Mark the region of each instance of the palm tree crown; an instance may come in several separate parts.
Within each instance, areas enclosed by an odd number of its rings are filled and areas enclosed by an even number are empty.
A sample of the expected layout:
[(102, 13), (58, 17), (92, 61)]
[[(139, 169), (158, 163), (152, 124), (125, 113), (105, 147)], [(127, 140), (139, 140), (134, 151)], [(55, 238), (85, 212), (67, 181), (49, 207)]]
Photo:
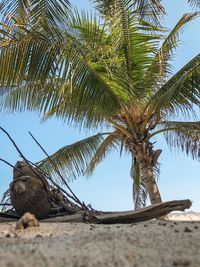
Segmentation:
[[(105, 133), (101, 133), (60, 149), (52, 157), (61, 170), (65, 170), (68, 176), (75, 176), (84, 173), (91, 174), (99, 162), (101, 162), (112, 149), (125, 150), (132, 156), (131, 176), (133, 180), (133, 194), (136, 208), (145, 205), (146, 196), (147, 192), (152, 204), (161, 202), (161, 197), (156, 182), (155, 175), (158, 170), (158, 160), (161, 150), (155, 150), (152, 139), (158, 134), (163, 133), (168, 144), (172, 147), (179, 148), (196, 158), (200, 158), (200, 121), (174, 121), (173, 118), (179, 114), (186, 116), (194, 112), (193, 105), (199, 106), (200, 92), (200, 54), (195, 57), (174, 75), (172, 73), (171, 62), (176, 48), (179, 43), (179, 37), (182, 30), (188, 23), (197, 17), (198, 13), (184, 14), (175, 26), (173, 30), (169, 33), (157, 23), (164, 11), (159, 1), (148, 1), (149, 5), (141, 5), (141, 1), (95, 1), (101, 16), (81, 12), (68, 8), (67, 16), (55, 16), (50, 13), (37, 17), (32, 10), (27, 14), (27, 6), (19, 8), (27, 15), (22, 17), (16, 16), (12, 17), (1, 28), (0, 63), (1, 103), (1, 108), (12, 111), (28, 109), (32, 110), (39, 109), (46, 119), (52, 116), (57, 116), (86, 128), (94, 128), (100, 125), (105, 125), (111, 130)], [(47, 159), (40, 163), (43, 168), (51, 172), (53, 168)], [(62, 5), (66, 1), (58, 1)], [(46, 1), (50, 3), (55, 1)]]

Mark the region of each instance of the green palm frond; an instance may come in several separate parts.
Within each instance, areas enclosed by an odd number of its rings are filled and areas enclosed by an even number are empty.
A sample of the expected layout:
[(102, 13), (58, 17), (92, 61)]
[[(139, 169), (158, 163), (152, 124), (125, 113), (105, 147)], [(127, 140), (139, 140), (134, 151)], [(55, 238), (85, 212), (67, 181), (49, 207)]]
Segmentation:
[(134, 84), (133, 89), (131, 88), (132, 92), (134, 92), (133, 98), (136, 95), (142, 101), (146, 95), (149, 95), (149, 88), (146, 84), (146, 73), (148, 73), (148, 71), (151, 65), (153, 60), (152, 55), (161, 38), (161, 34), (148, 34), (145, 32), (140, 32), (134, 31), (136, 32), (132, 32), (131, 39), (131, 53), (132, 71), (131, 75), (133, 86)]
[(156, 92), (149, 102), (148, 107), (153, 111), (151, 112), (159, 113), (161, 110), (166, 112), (173, 113), (179, 109), (184, 112), (188, 110), (191, 111), (192, 109), (192, 104), (199, 106), (200, 100), (200, 54), (195, 57), (188, 63), (170, 79)]
[(187, 24), (198, 17), (199, 13), (195, 12), (197, 13), (190, 13), (184, 14), (175, 26), (170, 32), (168, 36), (163, 38), (165, 39), (164, 40), (161, 46), (156, 53), (148, 70), (147, 71), (147, 77), (146, 86), (150, 88), (153, 88), (156, 84), (157, 83), (159, 84), (164, 82), (168, 76), (172, 74), (172, 72), (170, 64), (171, 59), (173, 59), (175, 50), (179, 44), (180, 42), (180, 33), (182, 33)]
[(161, 0), (136, 0), (131, 2), (133, 2), (133, 4), (134, 8), (138, 11), (136, 12), (139, 13), (139, 17), (143, 19), (148, 20), (154, 23), (155, 24), (160, 24), (160, 21), (165, 13), (165, 10), (161, 2)]
[[(34, 86), (35, 90), (34, 91), (32, 86), (22, 86), (20, 87), (14, 86), (14, 88), (7, 88), (7, 90), (0, 90), (0, 99), (1, 97), (0, 106), (0, 111), (5, 113), (22, 112), (28, 110), (30, 111), (39, 110), (40, 105), (39, 104), (38, 99), (42, 99), (39, 90), (39, 86), (35, 87)], [(27, 92), (28, 89), (28, 94)]]
[(197, 159), (200, 160), (200, 123), (199, 121), (189, 122), (169, 121), (165, 121), (167, 122), (164, 122), (159, 125), (160, 128), (161, 129), (151, 135), (153, 136), (160, 133), (164, 133), (164, 135), (169, 146), (172, 148), (180, 149), (188, 155), (191, 155), (193, 159)]
[(127, 1), (117, 1), (117, 6), (119, 10), (121, 28), (123, 32), (123, 37), (124, 41), (123, 44), (124, 52), (126, 60), (127, 71), (130, 77), (132, 68), (131, 53), (131, 35), (130, 31), (131, 27), (130, 22), (131, 19), (129, 11), (127, 9)]
[(104, 135), (107, 135), (107, 133), (101, 133), (88, 138), (82, 140), (70, 145), (65, 146), (50, 156), (51, 157), (51, 161), (47, 158), (37, 163), (44, 171), (50, 174), (55, 176), (56, 172), (54, 167), (51, 162), (52, 160), (56, 166), (66, 179), (72, 179), (85, 174), (85, 171), (89, 163), (104, 140)]
[(119, 6), (119, 5), (124, 6), (126, 10), (129, 10), (129, 12), (133, 13), (139, 17), (141, 19), (150, 20), (157, 24), (159, 23), (162, 16), (165, 13), (164, 8), (161, 4), (161, 1), (151, 0), (133, 0), (135, 1), (129, 0), (92, 0), (90, 1), (94, 3), (96, 8), (102, 15), (107, 16), (112, 16), (113, 14), (113, 10)]
[(0, 59), (1, 63), (0, 74), (0, 81), (1, 87), (9, 87), (17, 84), (19, 85), (29, 81), (30, 80), (41, 80), (45, 81), (49, 76), (53, 76), (55, 73), (54, 63), (58, 54), (59, 54), (62, 39), (62, 35), (58, 28), (52, 28), (46, 21), (42, 21), (38, 23), (38, 29), (33, 28), (28, 30), (20, 25), (16, 25), (12, 30), (13, 31), (8, 31), (9, 36), (5, 36), (4, 32), (0, 31), (0, 35), (2, 32), (2, 36), (0, 44)]
[[(131, 3), (127, 3), (127, 1), (120, 1), (116, 3), (116, 8), (117, 10), (115, 15), (113, 18), (112, 26), (112, 30), (116, 36), (120, 36), (121, 50), (123, 50), (126, 63), (126, 67), (127, 71), (129, 77), (132, 77), (132, 72), (136, 69), (144, 69), (145, 65), (149, 64), (150, 59), (149, 55), (153, 52), (154, 48), (150, 46), (151, 42), (160, 38), (160, 35), (148, 35), (146, 29), (147, 31), (147, 23), (150, 29), (150, 25), (146, 22), (136, 19), (135, 15), (131, 11)], [(155, 26), (151, 26), (152, 32), (156, 28)], [(145, 31), (142, 30), (145, 29)]]
[[(154, 45), (158, 43), (160, 36), (155, 34), (155, 32), (162, 29), (143, 21), (138, 19), (136, 15), (133, 10), (134, 10), (132, 1), (115, 1), (112, 3), (105, 3), (105, 5), (111, 5), (112, 9), (112, 15), (107, 18), (109, 27), (108, 32), (110, 31), (108, 40), (110, 44), (112, 42), (113, 51), (111, 51), (113, 55), (117, 55), (118, 57), (117, 61), (115, 61), (115, 66), (118, 66), (119, 71), (114, 70), (114, 75), (111, 68), (108, 69), (112, 75), (109, 79), (116, 75), (123, 77), (122, 80), (129, 80), (126, 85), (127, 90), (130, 90), (130, 87), (142, 87), (141, 83), (140, 81), (140, 85), (136, 85), (136, 83), (143, 78), (140, 76), (144, 75), (144, 69), (151, 64), (151, 59), (150, 55), (155, 49)], [(147, 34), (148, 31), (154, 31), (154, 35), (152, 34)], [(104, 0), (101, 4), (101, 0), (97, 5), (104, 5)]]
[[(131, 56), (130, 52), (131, 48), (130, 31), (130, 21), (132, 20), (133, 16), (130, 11), (130, 1), (125, 1), (117, 0), (109, 3), (104, 1), (97, 1), (97, 9), (103, 10), (101, 9), (104, 8), (112, 8), (112, 15), (109, 16), (109, 18), (112, 22), (111, 26), (112, 28), (113, 36), (118, 36), (118, 39), (120, 39), (120, 42), (121, 48), (124, 52), (126, 64), (125, 66), (128, 72), (129, 76), (130, 76), (132, 66), (131, 61)], [(120, 34), (120, 38), (119, 37)]]
[[(66, 33), (63, 36), (63, 30), (58, 28), (53, 29), (47, 24), (43, 22), (39, 32), (35, 30), (27, 32), (23, 32), (23, 39), (10, 38), (9, 43), (7, 39), (2, 41), (0, 51), (0, 59), (2, 63), (0, 69), (1, 87), (10, 87), (15, 90), (15, 83), (27, 88), (27, 96), (23, 90), (13, 94), (20, 96), (20, 92), (23, 92), (22, 98), (27, 97), (27, 99), (33, 95), (29, 87), (39, 87), (41, 95), (40, 108), (47, 116), (49, 114), (67, 118), (69, 113), (69, 107), (74, 107), (74, 111), (71, 114), (70, 119), (76, 118), (76, 108), (80, 111), (78, 115), (79, 118), (91, 118), (97, 109), (102, 111), (98, 113), (100, 117), (95, 116), (95, 121), (102, 120), (105, 114), (109, 115), (120, 108), (119, 99), (126, 99), (126, 94), (119, 88), (110, 86), (105, 77), (98, 72), (92, 64), (87, 60), (82, 52), (82, 46), (79, 41), (75, 40), (73, 35)], [(15, 68), (15, 72), (11, 71)], [(8, 100), (6, 103), (12, 102)]]
[(108, 153), (115, 149), (118, 149), (119, 147), (120, 142), (120, 137), (117, 133), (113, 132), (108, 135), (101, 144), (91, 160), (88, 165), (86, 170), (86, 174), (88, 175), (92, 175), (93, 172), (97, 165), (106, 157)]
[(41, 1), (35, 0), (2, 0), (1, 7), (1, 11), (4, 16), (7, 25), (13, 25), (13, 17), (23, 19), (25, 23), (33, 25), (37, 23), (38, 19), (44, 18), (49, 20), (52, 23), (56, 23), (66, 18), (66, 15), (70, 7), (70, 1), (66, 0), (39, 0)]
[[(18, 24), (10, 31), (7, 37), (2, 31), (2, 37), (0, 51), (0, 74), (1, 88), (9, 87), (14, 88), (16, 84), (21, 88), (23, 87), (30, 88), (29, 84), (39, 83), (41, 97), (37, 99), (37, 106), (40, 101), (40, 110), (44, 113), (46, 118), (55, 115), (69, 120), (74, 119), (78, 121), (82, 120), (89, 126), (101, 121), (120, 110), (122, 104), (127, 102), (129, 93), (131, 90), (131, 104), (135, 100), (136, 96), (133, 92), (138, 91), (137, 95), (143, 95), (139, 92), (139, 88), (143, 88), (141, 82), (139, 82), (144, 74), (144, 69), (151, 61), (149, 55), (154, 48), (148, 44), (158, 37), (154, 37), (137, 32), (137, 27), (133, 28), (135, 19), (132, 18), (130, 32), (127, 34), (122, 22), (122, 35), (125, 36), (120, 44), (116, 40), (116, 33), (107, 31), (105, 26), (107, 22), (101, 23), (93, 17), (89, 19), (83, 12), (80, 16), (77, 12), (73, 12), (69, 17), (68, 30), (64, 30), (62, 25), (51, 27), (46, 20), (38, 21), (38, 28), (25, 28)], [(131, 63), (134, 70), (133, 77), (128, 77), (125, 65), (125, 61)], [(20, 92), (23, 92), (22, 98), (32, 96), (32, 91), (28, 89), (26, 97), (23, 90), (18, 93), (18, 98), (20, 101)], [(131, 37), (129, 50), (125, 49), (125, 42)], [(3, 103), (12, 103), (10, 100)], [(135, 82), (135, 86), (133, 84), (132, 78)], [(14, 101), (18, 100), (15, 96)], [(19, 102), (23, 105), (24, 101)]]
[[(118, 68), (115, 67), (114, 72), (110, 67), (110, 73), (112, 73), (112, 76), (107, 76), (110, 81), (114, 77), (118, 77), (117, 82), (124, 88), (128, 91), (131, 98), (131, 102), (135, 101), (136, 97), (142, 99), (143, 95), (143, 92), (146, 88), (143, 81), (145, 76), (145, 73), (151, 64), (152, 60), (152, 54), (159, 42), (161, 37), (158, 33), (162, 31), (161, 27), (153, 26), (152, 24), (142, 21), (138, 21), (135, 16), (130, 13), (121, 3), (118, 7), (118, 11), (112, 19), (111, 21), (110, 34), (110, 41), (113, 47), (112, 54), (117, 56), (116, 64)], [(120, 76), (121, 82), (119, 79)]]
[[(0, 111), (7, 113), (14, 112), (22, 112), (27, 110), (32, 111), (39, 111), (44, 121), (51, 117), (55, 116), (68, 123), (80, 128), (84, 127), (88, 128), (95, 127), (100, 123), (105, 120), (106, 117), (110, 117), (113, 111), (111, 105), (106, 107), (106, 109), (101, 107), (101, 105), (97, 105), (94, 107), (95, 104), (93, 103), (89, 106), (82, 104), (77, 103), (77, 99), (75, 95), (71, 93), (69, 84), (67, 84), (63, 88), (53, 88), (52, 83), (43, 85), (38, 81), (28, 83), (26, 86), (17, 87), (13, 89), (11, 88), (6, 90), (0, 91), (1, 95), (0, 107)], [(113, 107), (117, 109), (117, 106)]]
[(88, 50), (86, 49), (85, 53), (92, 50), (94, 56), (97, 56), (98, 51), (102, 48), (102, 44), (107, 42), (108, 34), (106, 31), (106, 29), (108, 21), (103, 19), (96, 14), (92, 14), (84, 11), (79, 12), (75, 7), (72, 12), (69, 13), (68, 25), (71, 27), (71, 31), (79, 40), (81, 44), (82, 41), (87, 49), (88, 46)]
[(123, 101), (127, 99), (127, 95), (125, 89), (130, 82), (130, 81), (125, 70), (125, 60), (121, 53), (121, 43), (119, 43), (119, 31), (114, 33), (113, 32), (113, 27), (109, 28), (110, 21), (106, 20), (107, 19), (103, 20), (96, 15), (89, 15), (83, 11), (80, 13), (76, 10), (72, 12), (70, 17), (71, 19), (69, 24), (74, 37), (81, 44), (80, 49), (84, 54), (84, 59), (86, 59), (89, 66), (96, 72), (97, 72), (106, 83), (117, 95), (119, 99)]

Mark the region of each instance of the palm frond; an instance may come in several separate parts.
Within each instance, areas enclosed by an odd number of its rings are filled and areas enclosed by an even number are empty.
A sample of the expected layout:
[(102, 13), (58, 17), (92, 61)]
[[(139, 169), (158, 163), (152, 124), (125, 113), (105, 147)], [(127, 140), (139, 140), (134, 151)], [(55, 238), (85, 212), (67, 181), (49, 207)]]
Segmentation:
[[(142, 69), (145, 64), (149, 64), (150, 54), (154, 49), (150, 45), (153, 39), (161, 38), (157, 35), (147, 35), (147, 24), (150, 29), (150, 24), (144, 21), (137, 19), (135, 15), (131, 10), (133, 5), (132, 1), (116, 1), (116, 13), (113, 19), (116, 22), (113, 22), (112, 31), (116, 31), (118, 36), (120, 36), (121, 47), (124, 52), (126, 63), (127, 72), (130, 78), (131, 77), (132, 71), (136, 69)], [(157, 30), (156, 26), (151, 25), (151, 30)]]
[[(161, 38), (157, 31), (161, 31), (161, 28), (153, 25), (144, 21), (139, 21), (134, 15), (129, 12), (129, 8), (125, 2), (123, 6), (121, 2), (118, 4), (116, 4), (116, 12), (111, 20), (110, 34), (108, 39), (111, 44), (112, 42), (112, 55), (116, 55), (115, 58), (115, 66), (119, 66), (113, 69), (108, 63), (109, 70), (112, 75), (108, 75), (108, 79), (113, 83), (114, 78), (118, 77), (117, 81), (118, 85), (120, 84), (122, 88), (126, 88), (126, 91), (128, 91), (131, 98), (130, 102), (134, 101), (138, 97), (142, 98), (144, 89), (143, 82), (145, 76), (145, 72), (149, 67), (152, 61), (152, 54)], [(121, 79), (120, 81), (119, 76)]]
[(160, 21), (165, 13), (165, 10), (160, 0), (159, 1), (153, 0), (135, 0), (134, 2), (133, 0), (133, 5), (139, 15), (140, 18), (154, 23), (155, 24), (160, 24)]
[(79, 41), (84, 44), (84, 47), (88, 49), (84, 50), (86, 55), (88, 51), (92, 52), (95, 57), (99, 51), (99, 49), (102, 49), (102, 44), (106, 42), (108, 37), (108, 32), (106, 32), (106, 29), (108, 21), (104, 20), (96, 14), (90, 13), (83, 11), (80, 12), (75, 8), (69, 13), (68, 24), (70, 26), (70, 30)]
[(188, 3), (192, 6), (196, 8), (200, 8), (200, 1), (198, 0), (188, 0)]
[(115, 149), (118, 149), (119, 147), (119, 141), (121, 141), (119, 136), (117, 133), (113, 132), (108, 135), (101, 144), (91, 160), (88, 165), (86, 170), (86, 174), (88, 175), (92, 175), (93, 172), (97, 165), (106, 157), (108, 153)]
[(199, 106), (200, 100), (200, 53), (190, 61), (158, 90), (150, 100), (148, 106), (151, 110), (151, 112), (159, 113), (161, 110), (165, 112), (173, 113), (179, 109), (183, 111), (183, 112), (188, 110), (191, 111), (193, 107), (192, 104)]
[[(92, 122), (104, 119), (106, 112), (108, 117), (115, 111), (119, 109), (120, 105), (119, 99), (126, 99), (126, 94), (118, 87), (113, 88), (107, 81), (105, 77), (98, 72), (95, 68), (85, 57), (80, 42), (67, 32), (63, 35), (63, 30), (58, 28), (53, 29), (49, 25), (42, 22), (40, 31), (32, 30), (23, 32), (23, 38), (16, 39), (15, 30), (12, 38), (3, 40), (1, 44), (0, 53), (0, 83), (2, 88), (15, 88), (16, 83), (20, 88), (27, 87), (26, 96), (24, 90), (20, 91), (18, 96), (20, 100), (20, 92), (23, 92), (22, 98), (27, 97), (27, 99), (33, 95), (32, 90), (40, 89), (40, 110), (44, 112), (46, 116), (55, 115), (64, 118), (77, 119), (81, 120), (86, 119), (89, 125), (92, 114), (97, 114), (96, 110), (101, 110)], [(75, 110), (70, 111), (73, 106)], [(79, 115), (75, 112), (79, 110)], [(11, 100), (5, 103), (11, 103)], [(36, 88), (31, 90), (30, 87)], [(16, 96), (13, 100), (17, 100)]]
[(175, 26), (170, 32), (168, 36), (164, 38), (164, 41), (161, 46), (155, 54), (155, 55), (149, 68), (146, 73), (147, 77), (146, 84), (147, 87), (152, 88), (156, 87), (156, 84), (160, 84), (164, 82), (168, 76), (172, 74), (171, 66), (170, 63), (171, 59), (173, 59), (175, 49), (176, 49), (180, 42), (180, 35), (183, 31), (187, 24), (198, 17), (200, 13), (194, 12), (196, 13), (190, 13), (184, 14)]
[(43, 21), (38, 24), (38, 29), (33, 28), (28, 30), (20, 25), (16, 25), (12, 31), (8, 31), (9, 37), (5, 36), (4, 32), (0, 31), (2, 34), (0, 45), (0, 60), (1, 64), (0, 73), (0, 81), (1, 87), (8, 87), (17, 84), (19, 85), (29, 81), (30, 80), (42, 80), (40, 79), (46, 80), (50, 76), (55, 74), (54, 63), (56, 60), (56, 58), (60, 51), (60, 47), (63, 36), (62, 35), (58, 28), (53, 28), (44, 21)]
[(168, 121), (164, 122), (159, 125), (160, 129), (152, 135), (163, 133), (168, 144), (171, 148), (180, 149), (188, 155), (191, 155), (193, 159), (197, 159), (200, 160), (200, 122), (198, 121), (191, 122), (172, 121)]
[(70, 145), (65, 146), (50, 156), (51, 157), (51, 161), (47, 158), (46, 158), (41, 161), (37, 163), (44, 171), (52, 175), (56, 175), (55, 169), (51, 162), (52, 161), (54, 162), (58, 169), (63, 175), (65, 179), (72, 179), (85, 174), (85, 171), (89, 163), (104, 140), (104, 133), (101, 133), (88, 138), (82, 140)]
[(1, 7), (1, 11), (4, 17), (5, 22), (10, 26), (13, 25), (13, 17), (22, 19), (28, 24), (34, 25), (40, 19), (44, 18), (50, 21), (54, 24), (61, 21), (65, 18), (70, 7), (70, 2), (67, 0), (43, 0), (39, 1), (35, 0), (2, 0)]
[(138, 16), (141, 19), (149, 20), (155, 22), (153, 23), (159, 24), (163, 14), (165, 13), (164, 8), (162, 5), (160, 0), (159, 1), (153, 0), (133, 0), (135, 1), (129, 0), (91, 0), (95, 5), (96, 8), (102, 15), (107, 16), (112, 16), (115, 9), (119, 5), (124, 5), (124, 6), (129, 8), (129, 12), (131, 12)]

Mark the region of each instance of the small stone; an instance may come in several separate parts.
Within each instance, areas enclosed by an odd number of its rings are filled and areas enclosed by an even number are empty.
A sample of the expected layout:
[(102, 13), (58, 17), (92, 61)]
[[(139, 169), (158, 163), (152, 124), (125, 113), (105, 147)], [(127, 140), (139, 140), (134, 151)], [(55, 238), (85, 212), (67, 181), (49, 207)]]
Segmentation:
[(31, 227), (39, 227), (39, 223), (34, 214), (32, 214), (28, 212), (26, 213), (20, 218), (15, 227), (15, 230), (25, 229)]
[(198, 229), (198, 226), (197, 225), (193, 228)]
[(192, 230), (186, 226), (184, 229), (184, 232), (192, 232)]
[(186, 267), (190, 266), (190, 262), (187, 260), (174, 260), (173, 262), (173, 266), (182, 267)]
[(148, 224), (144, 224), (144, 227), (148, 227)]
[(176, 233), (181, 232), (177, 229), (176, 228), (174, 232)]
[(8, 232), (5, 236), (6, 238), (10, 238), (11, 236), (10, 232), (9, 234)]

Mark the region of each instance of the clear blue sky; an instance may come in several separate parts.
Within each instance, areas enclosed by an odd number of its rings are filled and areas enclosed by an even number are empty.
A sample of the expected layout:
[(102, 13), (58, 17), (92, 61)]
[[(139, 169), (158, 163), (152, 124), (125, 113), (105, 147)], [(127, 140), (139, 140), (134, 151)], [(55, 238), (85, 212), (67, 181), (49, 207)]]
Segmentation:
[[(74, 182), (70, 184), (73, 189), (82, 201), (83, 199), (87, 204), (91, 203), (94, 208), (104, 210), (123, 210), (132, 209), (132, 181), (129, 176), (130, 160), (128, 156), (124, 155), (120, 158), (118, 154), (112, 153), (97, 169), (93, 176), (89, 178), (81, 177)], [(32, 132), (46, 149), (51, 154), (64, 145), (69, 144), (92, 134), (88, 132), (82, 133), (71, 128), (56, 119), (52, 119), (44, 123), (40, 123), (39, 115), (35, 113), (21, 113), (23, 114), (4, 115), (0, 114), (0, 125), (4, 127), (13, 137), (25, 155), (33, 162), (43, 158), (44, 156), (28, 135), (28, 131)], [(199, 195), (200, 181), (200, 163), (194, 161), (183, 154), (173, 151), (171, 152), (166, 145), (164, 140), (160, 139), (156, 146), (162, 148), (163, 152), (160, 158), (161, 168), (161, 173), (158, 184), (164, 201), (179, 199), (190, 198), (193, 202), (192, 210), (200, 211), (200, 199)], [(200, 34), (200, 18), (188, 26), (182, 37), (182, 45), (178, 48), (176, 60), (174, 62), (174, 71), (176, 71), (194, 56), (200, 52), (200, 46), (199, 42)], [(164, 2), (168, 15), (165, 21), (168, 28), (173, 27), (182, 14), (191, 10), (186, 0), (165, 0)], [(5, 159), (14, 164), (19, 158), (15, 150), (3, 133), (0, 132), (0, 157)], [(0, 194), (2, 194), (7, 188), (12, 179), (12, 172), (11, 168), (0, 162)], [(81, 9), (90, 9), (91, 7), (88, 0), (71, 0), (72, 3), (77, 5)]]

